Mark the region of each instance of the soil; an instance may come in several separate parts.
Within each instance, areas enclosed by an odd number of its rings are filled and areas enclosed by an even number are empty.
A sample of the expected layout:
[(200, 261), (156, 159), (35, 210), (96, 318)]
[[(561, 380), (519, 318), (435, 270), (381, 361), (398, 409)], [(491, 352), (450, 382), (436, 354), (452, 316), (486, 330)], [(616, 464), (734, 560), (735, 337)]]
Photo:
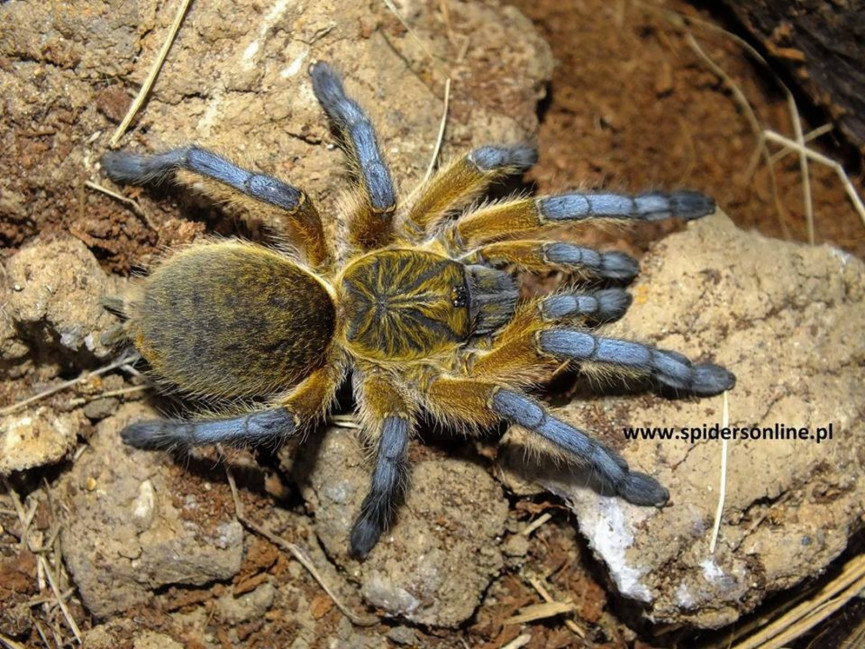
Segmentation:
[[(581, 633), (593, 647), (669, 646), (672, 636), (657, 636), (611, 588), (608, 578), (576, 529), (571, 512), (553, 495), (508, 496), (509, 510), (497, 522), (510, 540), (485, 563), (492, 577), (466, 621), (447, 608), (446, 624), (384, 615), (370, 628), (353, 627), (300, 565), (268, 541), (247, 533), (236, 555), (217, 554), (230, 567), (199, 583), (178, 586), (159, 579), (167, 568), (150, 563), (145, 580), (133, 570), (134, 598), (97, 612), (75, 591), (81, 572), (71, 581), (59, 557), (64, 538), (86, 538), (89, 529), (58, 529), (58, 521), (100, 489), (101, 472), (153, 478), (172, 498), (166, 524), (180, 540), (163, 553), (218, 543), (222, 529), (237, 533), (233, 501), (212, 455), (187, 468), (163, 458), (124, 468), (93, 460), (99, 424), (122, 401), (139, 401), (133, 378), (111, 375), (48, 398), (41, 426), (50, 429), (73, 412), (81, 421), (78, 440), (66, 440), (53, 465), (12, 475), (8, 484), (24, 501), (16, 503), (10, 489), (0, 496), (0, 635), (28, 648), (73, 645), (72, 618), (89, 647), (371, 646), (502, 647), (526, 633), (529, 648), (583, 646), (583, 641), (558, 616), (520, 626), (506, 620), (540, 599), (518, 566), (529, 564), (557, 599), (572, 598)], [(676, 0), (653, 6), (595, 0), (574, 3), (521, 1), (514, 3), (551, 47), (556, 64), (537, 114), (511, 123), (488, 119), (489, 138), (515, 132), (536, 139), (542, 159), (527, 177), (542, 195), (581, 186), (631, 190), (691, 187), (711, 194), (740, 227), (792, 241), (808, 241), (799, 161), (791, 154), (774, 164), (774, 179), (763, 161), (747, 174), (757, 140), (737, 94), (741, 91), (762, 126), (788, 135), (793, 132), (788, 104), (772, 76), (717, 27), (736, 32), (735, 23)], [(6, 261), (29, 244), (74, 236), (93, 254), (112, 282), (134, 274), (164, 249), (188, 243), (204, 232), (257, 236), (256, 225), (240, 224), (209, 203), (164, 192), (127, 191), (144, 206), (140, 214), (83, 184), (99, 177), (86, 142), (111, 133), (131, 102), (125, 77), (134, 68), (140, 83), (148, 56), (160, 47), (154, 32), (135, 25), (165, 26), (175, 6), (119, 3), (110, 7), (111, 20), (91, 21), (92, 16), (33, 8), (30, 28), (42, 35), (38, 51), (12, 30), (0, 31), (2, 87), (0, 95), (0, 253)], [(310, 520), (316, 496), (301, 495), (279, 481), (278, 458), (240, 455), (234, 464), (246, 513), (294, 543), (312, 545), (316, 560), (356, 611), (364, 608), (354, 588), (364, 577), (333, 558), (337, 550), (312, 543)], [(4, 357), (0, 404), (12, 403), (106, 361), (104, 349), (79, 349), (1, 329)], [(454, 85), (445, 154), (461, 151), (472, 138), (459, 127), (473, 110), (524, 115), (543, 91), (530, 82), (544, 77), (543, 63), (511, 85), (506, 76)], [(833, 170), (811, 163), (815, 243), (828, 243), (865, 259), (865, 229)], [(323, 130), (281, 134), (280, 146), (293, 147), (280, 170), (322, 177), (333, 162), (320, 143), (328, 134)], [(171, 84), (133, 128), (132, 142), (176, 141), (176, 134), (160, 132), (158, 109), (205, 104), (193, 89)], [(455, 8), (450, 19), (441, 12), (452, 3), (402, 3), (408, 23), (430, 21), (457, 41), (480, 37), (478, 25), (465, 26)], [(627, 231), (593, 230), (586, 242), (641, 253), (677, 225), (663, 223)], [(409, 64), (425, 56), (394, 16), (378, 11), (360, 29), (398, 47)], [(203, 44), (238, 38), (243, 31), (229, 20), (233, 9), (226, 2), (199, 34)], [(389, 116), (381, 121), (391, 139), (436, 131), (423, 117)], [(448, 470), (448, 453), (434, 445), (411, 460), (427, 462), (432, 482)], [(460, 453), (474, 471), (493, 473), (489, 447), (465, 445)], [(414, 183), (424, 172), (408, 145), (396, 154), (398, 173)], [(244, 155), (270, 162), (280, 156), (256, 148), (254, 126), (231, 135), (250, 144)], [(711, 71), (688, 44), (689, 33), (736, 85), (736, 90)], [(842, 160), (848, 150), (830, 134), (816, 140), (815, 149)], [(311, 42), (332, 28), (329, 17), (313, 16), (303, 27)], [(57, 607), (40, 558), (48, 557), (67, 610)], [(845, 159), (854, 188), (863, 195), (861, 159)], [(526, 541), (517, 532), (544, 513), (552, 517)], [(446, 536), (458, 505), (436, 518), (436, 533)], [(242, 96), (258, 79), (237, 71), (234, 89)], [(822, 115), (806, 108), (805, 133), (823, 124)], [(92, 52), (119, 42), (126, 46), (97, 60)], [(148, 492), (129, 493), (147, 515)], [(483, 487), (501, 499), (501, 488), (484, 474)], [(81, 528), (106, 524), (97, 514), (80, 520)], [(491, 68), (506, 67), (505, 52), (495, 51)], [(52, 322), (37, 333), (52, 336), (65, 324)], [(204, 640), (183, 630), (204, 627), (213, 632)], [(425, 81), (440, 82), (435, 72), (416, 65)], [(22, 84), (16, 75), (24, 65), (33, 85)], [(406, 74), (406, 93), (416, 93), (414, 74)], [(696, 19), (684, 28), (671, 11)], [(4, 274), (1, 296), (14, 289)], [(708, 639), (685, 628), (686, 640)], [(300, 124), (320, 123), (302, 112)], [(142, 405), (124, 405), (123, 417)], [(92, 395), (118, 393), (94, 402)], [(196, 558), (206, 565), (216, 554)]]
[[(742, 92), (761, 126), (789, 136), (793, 133), (788, 103), (771, 72), (756, 63), (724, 29), (736, 32), (736, 27), (681, 1), (650, 8), (623, 2), (602, 3), (517, 2), (517, 6), (534, 21), (558, 60), (538, 137), (542, 157), (532, 173), (540, 192), (560, 190), (578, 178), (588, 186), (610, 186), (638, 190), (660, 187), (697, 187), (711, 194), (740, 227), (787, 240), (808, 241), (799, 159), (789, 155), (774, 167), (778, 205), (773, 199), (773, 182), (765, 164), (759, 164), (753, 176), (747, 173), (757, 138), (731, 88), (707, 68), (687, 42), (690, 34)], [(865, 254), (865, 232), (834, 171), (814, 164), (809, 166), (814, 202), (815, 243), (829, 242), (862, 258)], [(851, 180), (861, 196), (863, 183), (861, 161), (854, 157)], [(668, 11), (695, 18), (687, 30), (678, 29)], [(802, 127), (806, 133), (829, 119), (806, 110), (815, 121)], [(831, 152), (837, 142), (830, 136), (822, 141)]]

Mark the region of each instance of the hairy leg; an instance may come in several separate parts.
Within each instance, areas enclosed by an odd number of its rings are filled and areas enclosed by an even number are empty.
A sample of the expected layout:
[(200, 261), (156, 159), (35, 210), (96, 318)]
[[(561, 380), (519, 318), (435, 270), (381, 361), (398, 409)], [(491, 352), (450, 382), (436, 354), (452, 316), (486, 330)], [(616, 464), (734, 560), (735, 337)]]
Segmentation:
[[(323, 266), (329, 263), (331, 254), (326, 243), (320, 217), (312, 202), (303, 191), (271, 176), (247, 170), (212, 152), (196, 146), (188, 146), (157, 154), (147, 155), (121, 151), (105, 153), (101, 161), (102, 166), (109, 178), (118, 183), (143, 184), (162, 182), (177, 172), (190, 172), (193, 176), (180, 179), (191, 185), (200, 177), (215, 182), (219, 186), (227, 187), (248, 197), (284, 212), (301, 237), (304, 250), (310, 264), (314, 266)], [(219, 199), (227, 198), (214, 186), (211, 192)]]
[(623, 316), (632, 303), (632, 296), (623, 289), (612, 288), (589, 292), (563, 292), (546, 297), (541, 300), (539, 306), (541, 316), (545, 322), (581, 322), (590, 326), (594, 326), (615, 321)]
[(126, 427), (122, 432), (123, 442), (136, 448), (152, 450), (181, 450), (196, 446), (221, 443), (239, 446), (251, 446), (265, 442), (270, 442), (296, 434), (299, 428), (299, 418), (287, 408), (280, 407), (262, 410), (236, 417), (222, 419), (190, 421), (182, 420), (153, 420), (137, 422)]
[(413, 425), (413, 418), (405, 401), (391, 381), (373, 371), (355, 373), (355, 389), (360, 407), (365, 432), (375, 446), (376, 461), (371, 480), (370, 488), (361, 506), (361, 511), (353, 525), (350, 537), (350, 551), (353, 557), (364, 559), (378, 541), (381, 535), (392, 523), (396, 508), (402, 499), (407, 482), (408, 467), (407, 458), (408, 443)]
[(220, 443), (238, 446), (251, 446), (268, 442), (275, 442), (302, 432), (314, 421), (323, 415), (333, 398), (343, 373), (328, 367), (315, 372), (300, 383), (278, 404), (273, 407), (234, 417), (206, 420), (176, 420), (168, 419), (137, 422), (126, 427), (122, 432), (123, 442), (136, 448), (156, 450), (182, 450), (197, 446)]
[(519, 426), (541, 439), (544, 449), (552, 451), (559, 459), (586, 466), (600, 479), (605, 488), (634, 504), (643, 505), (660, 505), (667, 501), (669, 494), (656, 480), (647, 475), (630, 470), (626, 461), (617, 453), (584, 432), (554, 417), (542, 406), (524, 394), (495, 382), (462, 378), (442, 377), (433, 381), (429, 388), (427, 406), (434, 415), (451, 423), (470, 423), (479, 427), (488, 428), (503, 420)]
[(711, 214), (715, 209), (714, 201), (709, 197), (696, 192), (682, 191), (670, 193), (654, 193), (632, 196), (607, 193), (572, 193), (555, 196), (509, 200), (482, 207), (463, 216), (444, 234), (447, 244), (454, 250), (471, 250), (479, 245), (529, 232), (548, 226), (597, 219), (641, 221), (654, 221), (673, 217), (683, 220), (691, 220)]
[(700, 396), (714, 396), (732, 388), (735, 383), (735, 376), (723, 367), (713, 364), (695, 364), (682, 354), (668, 350), (659, 349), (638, 342), (602, 337), (586, 331), (562, 328), (555, 328), (539, 332), (534, 339), (536, 352), (541, 355), (546, 354), (561, 360), (574, 360), (591, 367), (625, 370), (636, 374), (649, 376), (662, 385)]
[(634, 377), (647, 376), (664, 386), (701, 396), (712, 396), (732, 388), (735, 383), (734, 375), (721, 366), (713, 364), (695, 364), (682, 354), (633, 341), (604, 337), (588, 331), (584, 327), (611, 321), (621, 317), (630, 304), (630, 296), (617, 288), (589, 293), (557, 294), (522, 304), (510, 321), (495, 338), (490, 349), (471, 353), (467, 363), (469, 376), (480, 379), (511, 382), (525, 386), (542, 381), (563, 363), (578, 362), (582, 370), (621, 374)]
[(354, 212), (350, 216), (349, 233), (353, 243), (364, 249), (372, 249), (384, 246), (391, 240), (393, 214), (396, 208), (396, 198), (394, 186), (380, 150), (372, 123), (360, 105), (346, 95), (339, 75), (326, 62), (318, 62), (310, 68), (314, 92), (321, 106), (340, 133), (351, 164), (360, 184), (360, 189), (355, 198)]
[(493, 243), (481, 246), (465, 257), (467, 262), (495, 266), (514, 265), (523, 270), (534, 272), (545, 272), (551, 270), (557, 270), (584, 278), (596, 278), (626, 281), (633, 279), (639, 273), (639, 266), (635, 259), (620, 251), (602, 252), (568, 243), (524, 240)]
[(436, 227), (446, 215), (465, 206), (484, 191), (492, 183), (505, 176), (524, 172), (537, 162), (537, 152), (533, 147), (525, 146), (500, 147), (495, 146), (483, 146), (455, 160), (439, 172), (417, 190), (411, 200), (411, 205), (405, 225), (409, 235), (422, 236)]

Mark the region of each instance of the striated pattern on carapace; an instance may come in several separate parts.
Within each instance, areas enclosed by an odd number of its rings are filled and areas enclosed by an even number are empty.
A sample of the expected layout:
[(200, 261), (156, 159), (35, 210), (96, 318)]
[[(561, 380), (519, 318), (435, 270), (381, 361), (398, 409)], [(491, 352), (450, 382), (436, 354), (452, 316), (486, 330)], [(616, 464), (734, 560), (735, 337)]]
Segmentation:
[(345, 336), (348, 348), (361, 357), (375, 360), (408, 361), (421, 359), (445, 351), (452, 350), (469, 338), (471, 326), (464, 265), (436, 254), (415, 250), (388, 250), (363, 256), (349, 266), (342, 276), (339, 288), (346, 319)]

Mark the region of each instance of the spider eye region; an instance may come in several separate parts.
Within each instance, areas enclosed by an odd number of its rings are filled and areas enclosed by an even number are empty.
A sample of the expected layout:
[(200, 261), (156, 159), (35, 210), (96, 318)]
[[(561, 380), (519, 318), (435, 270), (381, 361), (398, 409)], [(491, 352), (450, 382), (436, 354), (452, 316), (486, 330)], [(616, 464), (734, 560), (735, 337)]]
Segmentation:
[(454, 349), (467, 340), (471, 332), (471, 323), (465, 266), (435, 253), (413, 250), (386, 250), (361, 257), (346, 268), (339, 283), (340, 300), (345, 313), (344, 336), (347, 347), (358, 356), (373, 360), (408, 361), (421, 359)]
[(454, 285), (452, 288), (452, 303), (455, 308), (460, 308), (466, 306), (468, 303), (468, 292), (467, 287), (463, 284), (459, 285)]

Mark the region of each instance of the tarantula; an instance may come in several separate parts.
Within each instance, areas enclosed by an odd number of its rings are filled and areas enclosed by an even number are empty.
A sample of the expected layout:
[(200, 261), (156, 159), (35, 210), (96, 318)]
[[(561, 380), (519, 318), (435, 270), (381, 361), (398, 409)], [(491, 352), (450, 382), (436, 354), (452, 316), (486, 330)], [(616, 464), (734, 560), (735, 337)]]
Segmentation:
[(159, 377), (187, 393), (231, 400), (259, 397), (258, 408), (223, 418), (134, 422), (121, 433), (125, 442), (137, 448), (160, 449), (223, 443), (248, 445), (300, 435), (323, 418), (349, 370), (363, 431), (376, 456), (370, 487), (350, 535), (350, 552), (364, 559), (391, 523), (407, 481), (407, 449), (421, 414), (474, 435), (505, 421), (522, 428), (545, 451), (588, 466), (606, 490), (638, 505), (662, 505), (669, 494), (653, 477), (631, 470), (621, 455), (554, 415), (523, 391), (545, 381), (563, 364), (653, 378), (658, 384), (697, 395), (716, 395), (734, 386), (735, 376), (716, 364), (694, 364), (679, 353), (594, 334), (589, 328), (621, 318), (631, 302), (624, 289), (566, 290), (547, 296), (519, 299), (514, 273), (557, 270), (580, 279), (630, 281), (639, 271), (636, 261), (624, 253), (598, 251), (549, 238), (550, 227), (596, 219), (649, 221), (673, 217), (689, 221), (714, 212), (714, 200), (694, 191), (632, 195), (582, 193), (475, 203), (492, 182), (528, 169), (537, 159), (530, 146), (483, 146), (451, 162), (401, 204), (367, 114), (344, 91), (340, 76), (324, 61), (310, 66), (314, 94), (332, 123), (349, 158), (355, 183), (340, 215), (345, 231), (339, 242), (328, 242), (318, 210), (303, 191), (271, 176), (248, 171), (201, 147), (187, 146), (151, 156), (115, 151), (102, 157), (103, 170), (115, 182), (139, 184), (175, 177), (221, 200), (232, 194), (260, 212), (277, 211), (290, 225), (297, 256), (239, 240), (199, 243), (168, 256), (144, 282), (139, 296), (126, 301), (124, 332)]

